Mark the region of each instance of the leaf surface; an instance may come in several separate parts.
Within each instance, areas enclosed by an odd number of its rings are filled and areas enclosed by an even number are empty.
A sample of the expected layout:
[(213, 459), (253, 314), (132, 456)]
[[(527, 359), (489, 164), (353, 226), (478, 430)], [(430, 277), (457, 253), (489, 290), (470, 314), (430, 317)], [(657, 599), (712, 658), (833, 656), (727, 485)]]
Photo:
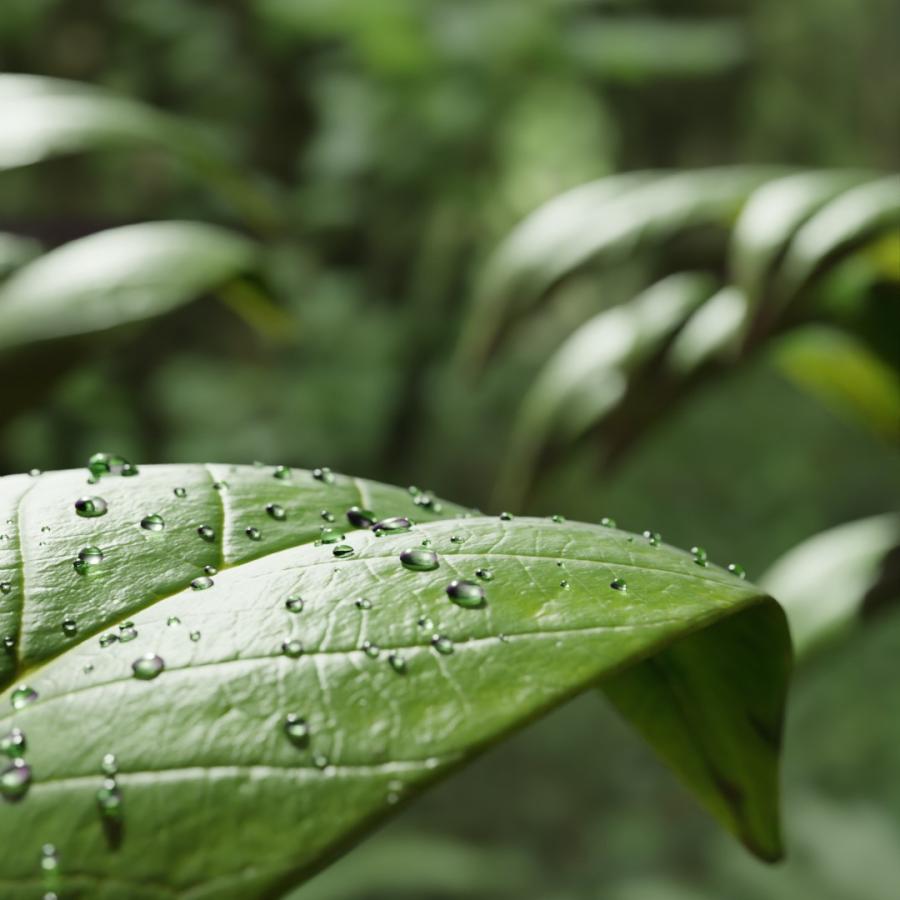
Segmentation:
[[(57, 847), (61, 890), (66, 898), (273, 898), (316, 871), (424, 786), (572, 695), (688, 640), (683, 651), (691, 660), (682, 700), (690, 706), (704, 699), (702, 655), (713, 645), (721, 657), (738, 659), (742, 644), (732, 623), (759, 617), (775, 624), (752, 633), (760, 643), (752, 677), (733, 683), (734, 705), (760, 715), (770, 742), (746, 747), (760, 796), (747, 809), (755, 849), (769, 858), (778, 854), (774, 788), (785, 681), (786, 630), (777, 605), (756, 587), (715, 566), (698, 566), (689, 554), (611, 528), (543, 519), (476, 517), (446, 503), (440, 510), (403, 490), (337, 475), (332, 484), (299, 470), (280, 480), (270, 467), (150, 466), (131, 478), (108, 475), (87, 486), (83, 471), (0, 479), (0, 520), (6, 523), (0, 569), (10, 586), (2, 599), (3, 628), (15, 637), (0, 698), (0, 735), (15, 726), (27, 735), (25, 758), (34, 775), (26, 797), (0, 807), (0, 845), (16, 849), (0, 857), (3, 896), (25, 900), (47, 885), (38, 863), (44, 843)], [(369, 529), (351, 530), (344, 513), (353, 504), (383, 515), (412, 515), (420, 522), (409, 531), (378, 536)], [(102, 816), (97, 797), (105, 782), (100, 760), (116, 755), (121, 819)], [(446, 588), (456, 578), (482, 585), (486, 601), (474, 608), (452, 603)], [(437, 553), (438, 568), (414, 572), (400, 562), (408, 548)], [(82, 494), (106, 500), (105, 516), (79, 517), (73, 504)], [(727, 718), (721, 725), (725, 780), (729, 753), (745, 736)], [(80, 547), (100, 547), (104, 559), (81, 574), (71, 564)], [(317, 543), (327, 509), (346, 533), (341, 541)], [(153, 680), (135, 678), (132, 667), (150, 653), (164, 666)], [(288, 714), (304, 719), (309, 733), (291, 740), (284, 729)], [(213, 565), (212, 585), (198, 591), (188, 585)], [(156, 531), (140, 524), (153, 513), (166, 523)], [(38, 696), (16, 708), (24, 685)], [(214, 529), (211, 542), (196, 532), (202, 524)], [(300, 596), (304, 608), (291, 612), (286, 601)], [(284, 508), (283, 519), (265, 510), (272, 502)], [(102, 648), (104, 633), (120, 637)]]

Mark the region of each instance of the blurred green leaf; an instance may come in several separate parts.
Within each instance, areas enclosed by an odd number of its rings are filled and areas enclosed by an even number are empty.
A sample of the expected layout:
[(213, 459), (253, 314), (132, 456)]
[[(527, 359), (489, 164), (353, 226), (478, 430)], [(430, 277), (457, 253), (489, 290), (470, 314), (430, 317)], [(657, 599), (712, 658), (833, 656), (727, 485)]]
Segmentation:
[(659, 350), (695, 309), (710, 297), (716, 284), (711, 276), (700, 273), (682, 273), (664, 279), (630, 301), (599, 314), (575, 330), (544, 365), (522, 401), (497, 490), (504, 505), (516, 505), (534, 477), (544, 449), (549, 445), (570, 443), (602, 421), (622, 400), (627, 390), (630, 372)]
[(12, 271), (37, 256), (41, 252), (40, 244), (34, 240), (7, 233), (0, 232), (0, 278), (4, 278)]
[(900, 600), (900, 577), (885, 570), (889, 555), (900, 547), (900, 515), (887, 514), (841, 525), (810, 538), (789, 551), (768, 570), (762, 579), (762, 584), (777, 595), (787, 612), (794, 645), (799, 655), (848, 630), (862, 615), (868, 597), (886, 575), (890, 580), (884, 587), (895, 594), (887, 600)]
[(161, 222), (124, 226), (81, 238), (53, 250), (25, 266), (0, 285), (0, 350), (41, 340), (108, 329), (121, 324), (159, 315), (212, 289), (254, 265), (256, 245), (245, 238), (215, 226), (186, 222)]
[[(779, 854), (774, 776), (787, 676), (785, 621), (776, 603), (752, 585), (715, 566), (698, 567), (690, 554), (605, 527), (527, 518), (460, 517), (381, 535), (345, 527), (344, 512), (351, 503), (388, 515), (435, 519), (435, 502), (406, 491), (329, 473), (212, 465), (144, 467), (134, 476), (107, 474), (88, 488), (81, 470), (0, 480), (0, 516), (12, 523), (1, 553), (9, 584), (0, 616), (13, 645), (5, 656), (8, 713), (0, 718), (27, 734), (25, 757), (34, 783), (0, 821), (0, 840), (18, 849), (0, 862), (0, 872), (9, 900), (32, 897), (41, 847), (50, 841), (64, 861), (60, 890), (70, 897), (163, 898), (175, 893), (223, 899), (276, 895), (310, 875), (429, 783), (512, 731), (598, 681), (690, 639), (683, 651), (686, 678), (676, 694), (689, 707), (712, 696), (698, 674), (699, 654), (716, 647), (711, 679), (722, 680), (721, 658), (741, 654), (748, 630), (772, 652), (755, 654), (754, 678), (734, 681), (732, 702), (760, 722), (768, 742), (750, 742), (741, 753), (753, 762), (755, 798), (732, 812), (751, 849), (769, 859)], [(717, 731), (723, 750), (746, 740), (738, 712)], [(478, 603), (451, 603), (454, 579), (471, 579)], [(103, 515), (79, 516), (76, 499), (96, 496)], [(99, 762), (110, 752), (118, 759), (114, 783), (105, 782)], [(416, 570), (400, 563), (409, 549), (435, 558)], [(122, 804), (115, 816), (103, 815), (110, 790)], [(286, 732), (289, 713), (303, 718), (302, 727)], [(323, 507), (337, 519), (321, 532)], [(485, 565), (494, 576), (479, 582), (475, 570)], [(82, 547), (83, 572), (71, 565)]]
[(685, 377), (711, 360), (732, 354), (736, 351), (738, 342), (749, 311), (746, 295), (738, 288), (730, 285), (720, 289), (707, 300), (690, 316), (674, 339), (667, 353), (665, 363), (668, 372)]
[(780, 340), (773, 349), (773, 358), (777, 367), (796, 383), (828, 405), (843, 413), (847, 413), (885, 439), (900, 444), (900, 374), (874, 354), (860, 341), (848, 333), (826, 326), (812, 325), (791, 333)]

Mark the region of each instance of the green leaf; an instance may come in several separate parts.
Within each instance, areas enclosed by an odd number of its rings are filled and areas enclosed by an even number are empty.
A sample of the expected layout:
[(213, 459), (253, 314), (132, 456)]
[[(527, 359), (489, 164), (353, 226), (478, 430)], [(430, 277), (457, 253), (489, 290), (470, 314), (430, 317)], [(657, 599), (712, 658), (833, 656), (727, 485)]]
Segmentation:
[(770, 169), (740, 167), (671, 174), (641, 173), (614, 176), (569, 191), (538, 209), (511, 233), (487, 264), (473, 303), (461, 345), (467, 363), (481, 364), (510, 318), (531, 309), (564, 277), (590, 263), (609, 264), (621, 260), (647, 246), (658, 245), (685, 230), (701, 225), (730, 225), (749, 193), (774, 172)]
[(850, 629), (871, 604), (900, 600), (900, 574), (891, 558), (900, 549), (900, 515), (886, 514), (841, 525), (812, 537), (790, 550), (769, 569), (761, 581), (768, 590), (777, 591), (788, 615), (793, 641), (798, 654), (803, 654)]
[[(752, 798), (716, 809), (766, 858), (778, 855), (775, 777), (786, 677), (786, 632), (779, 608), (756, 587), (715, 566), (698, 566), (689, 554), (611, 528), (543, 519), (502, 519), (474, 516), (399, 489), (339, 476), (330, 483), (299, 470), (280, 480), (269, 467), (160, 466), (86, 485), (83, 471), (0, 479), (0, 521), (7, 522), (0, 567), (10, 585), (0, 607), (3, 627), (15, 640), (6, 662), (7, 691), (0, 697), (0, 734), (17, 726), (28, 738), (24, 756), (34, 775), (27, 794), (0, 816), (0, 843), (15, 850), (0, 859), (0, 882), (9, 900), (28, 899), (41, 889), (40, 847), (51, 842), (59, 855), (60, 895), (73, 898), (273, 898), (316, 871), (415, 793), (507, 734), (577, 693), (660, 654), (683, 662), (687, 673), (678, 699), (701, 722), (705, 714), (693, 706), (729, 695), (736, 709), (703, 744), (714, 744), (730, 780), (729, 759), (746, 765)], [(354, 503), (384, 515), (414, 515), (421, 523), (408, 532), (378, 536), (368, 529), (348, 530), (341, 543), (315, 543), (327, 508), (346, 529), (345, 510)], [(445, 590), (452, 579), (476, 580), (481, 567), (489, 567), (485, 603), (473, 609), (451, 603)], [(117, 760), (116, 784), (105, 788), (121, 799), (121, 818), (102, 817), (97, 792), (105, 787), (100, 761), (111, 752)], [(408, 547), (437, 553), (439, 568), (411, 572), (399, 560)], [(152, 681), (133, 677), (132, 667), (147, 654), (157, 654), (164, 667)], [(103, 497), (109, 511), (91, 519), (75, 513), (81, 495)], [(105, 558), (79, 574), (71, 561), (89, 545), (102, 549)], [(284, 718), (292, 713), (306, 720), (309, 735), (288, 739)], [(746, 660), (753, 645), (753, 677), (723, 667), (722, 660)], [(189, 588), (206, 565), (217, 568), (207, 589)], [(748, 715), (769, 739), (763, 744), (741, 730)], [(709, 673), (721, 687), (704, 683), (702, 655), (716, 651)], [(30, 703), (9, 707), (25, 686), (38, 693)], [(164, 528), (141, 527), (150, 514), (162, 516)], [(301, 595), (303, 611), (290, 612), (285, 601)], [(216, 531), (212, 542), (196, 533), (205, 523)], [(689, 765), (687, 754), (675, 746), (668, 754)], [(684, 734), (653, 741), (666, 749)], [(265, 511), (270, 502), (282, 506), (285, 516)], [(625, 712), (641, 726), (646, 717), (636, 710)], [(121, 638), (101, 648), (101, 633)]]
[(836, 258), (866, 243), (879, 234), (900, 225), (900, 176), (886, 176), (848, 190), (829, 203), (805, 223), (796, 233), (787, 250), (776, 284), (779, 295), (784, 302), (795, 296)]
[(515, 505), (533, 477), (544, 450), (549, 445), (570, 443), (601, 422), (622, 400), (627, 390), (631, 371), (657, 352), (698, 306), (714, 292), (714, 278), (701, 273), (681, 273), (662, 280), (627, 303), (602, 312), (577, 328), (545, 364), (523, 399), (512, 438), (510, 454), (505, 462), (497, 492), (504, 504)]
[(20, 269), (0, 286), (0, 349), (41, 340), (96, 331), (157, 315), (187, 302), (248, 269), (253, 264), (257, 248), (251, 241), (215, 226), (188, 222), (160, 222), (126, 226), (90, 235), (55, 249)]
[(754, 307), (762, 305), (769, 282), (795, 232), (814, 214), (833, 198), (865, 177), (862, 173), (843, 171), (816, 171), (796, 173), (775, 179), (763, 185), (751, 194), (734, 227), (730, 247), (730, 266), (734, 282), (746, 295)]
[(37, 241), (12, 234), (0, 232), (0, 278), (4, 278), (12, 271), (32, 259), (40, 253), (40, 246)]

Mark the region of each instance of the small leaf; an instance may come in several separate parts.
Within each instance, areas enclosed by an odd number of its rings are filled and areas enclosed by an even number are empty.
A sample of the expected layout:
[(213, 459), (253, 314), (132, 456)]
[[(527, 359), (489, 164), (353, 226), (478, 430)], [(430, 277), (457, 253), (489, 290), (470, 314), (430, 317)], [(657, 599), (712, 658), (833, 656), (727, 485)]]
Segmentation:
[(900, 601), (900, 575), (895, 557), (892, 567), (889, 557), (900, 549), (900, 515), (886, 514), (841, 525), (812, 537), (790, 550), (769, 569), (761, 581), (767, 588), (777, 592), (785, 607), (796, 651), (802, 655), (851, 628), (865, 611), (869, 602)]
[(0, 349), (41, 340), (96, 331), (161, 314), (191, 300), (252, 266), (256, 251), (253, 242), (216, 226), (186, 222), (160, 222), (126, 226), (90, 235), (55, 249), (20, 269), (0, 286)]
[[(704, 721), (703, 703), (733, 704), (733, 712), (695, 746), (701, 756), (715, 749), (715, 771), (731, 777), (732, 765), (747, 764), (745, 813), (720, 802), (702, 778), (691, 783), (757, 852), (770, 859), (778, 853), (775, 783), (781, 708), (786, 688), (786, 632), (777, 605), (750, 583), (712, 565), (697, 566), (692, 555), (606, 527), (546, 519), (472, 516), (444, 503), (444, 520), (408, 492), (331, 473), (262, 467), (144, 466), (130, 477), (107, 473), (87, 485), (84, 471), (0, 478), (0, 520), (8, 524), (0, 550), (0, 570), (11, 585), (0, 604), (0, 624), (12, 638), (0, 702), (0, 729), (20, 728), (27, 738), (28, 791), (0, 815), (0, 842), (16, 851), (0, 856), (0, 877), (10, 898), (31, 897), (42, 846), (52, 842), (59, 856), (60, 895), (231, 900), (280, 895), (319, 869), (402, 802), (510, 732), (602, 679), (617, 676), (655, 656), (686, 667), (677, 698), (690, 713), (688, 729)], [(416, 518), (422, 523), (400, 530), (343, 527), (352, 555), (336, 557), (322, 535), (322, 508), (344, 513), (354, 506), (385, 519)], [(447, 596), (450, 582), (469, 580), (485, 565), (492, 571), (481, 606), (459, 606)], [(705, 766), (686, 751), (684, 727), (650, 739), (688, 775)], [(409, 570), (400, 555), (425, 543), (438, 565)], [(765, 750), (745, 729), (750, 716), (770, 738)], [(79, 549), (92, 564), (82, 573), (71, 564)], [(271, 502), (286, 511), (283, 520), (266, 515)], [(641, 728), (647, 724), (639, 709), (625, 714)], [(660, 703), (655, 685), (646, 696)]]

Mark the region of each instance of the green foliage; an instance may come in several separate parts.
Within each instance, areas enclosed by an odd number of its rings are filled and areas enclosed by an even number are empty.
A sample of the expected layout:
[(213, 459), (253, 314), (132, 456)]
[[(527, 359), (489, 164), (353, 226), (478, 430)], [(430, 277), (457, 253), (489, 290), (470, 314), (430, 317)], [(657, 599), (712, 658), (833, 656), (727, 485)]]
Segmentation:
[[(31, 782), (0, 825), (21, 852), (7, 858), (1, 874), (10, 897), (30, 895), (39, 848), (49, 840), (65, 862), (65, 887), (70, 896), (163, 897), (174, 891), (219, 898), (269, 894), (307, 876), (397, 804), (515, 728), (597, 682), (724, 822), (765, 859), (780, 855), (776, 772), (791, 647), (781, 609), (754, 586), (685, 552), (612, 528), (548, 520), (449, 516), (460, 511), (430, 497), (330, 473), (219, 466), (145, 467), (131, 475), (128, 463), (99, 459), (86, 490), (82, 471), (12, 476), (0, 482), (4, 518), (16, 523), (4, 541), (4, 629), (11, 640), (5, 660), (5, 727), (22, 729), (27, 745), (8, 771), (27, 771)], [(383, 516), (415, 516), (424, 524), (385, 521), (369, 530), (354, 528), (353, 505)], [(198, 833), (215, 841), (208, 855), (192, 852)], [(411, 547), (428, 557), (426, 566), (404, 562)], [(117, 771), (102, 773), (101, 759), (114, 753)], [(455, 600), (459, 578), (472, 596)]]

